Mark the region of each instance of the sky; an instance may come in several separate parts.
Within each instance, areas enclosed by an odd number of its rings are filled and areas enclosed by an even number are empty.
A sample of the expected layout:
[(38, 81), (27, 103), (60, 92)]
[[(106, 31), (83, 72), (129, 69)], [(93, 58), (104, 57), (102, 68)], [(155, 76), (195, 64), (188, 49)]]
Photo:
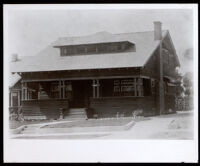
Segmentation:
[(169, 30), (171, 36), (181, 63), (183, 70), (185, 61), (184, 54), (186, 50), (193, 47), (193, 14), (191, 9), (122, 9), (96, 10), (92, 9), (88, 10), (68, 9), (62, 10), (52, 10), (54, 9), (46, 10), (39, 9), (37, 10), (17, 10), (13, 9), (8, 11), (7, 19), (6, 19), (8, 27), (6, 28), (8, 43), (8, 54), (10, 55), (16, 53), (20, 56), (31, 56), (35, 55), (59, 37), (76, 36), (82, 36), (91, 34), (102, 31), (106, 31), (112, 33), (124, 33), (128, 32), (151, 31), (154, 29), (153, 21), (161, 21), (163, 30)]

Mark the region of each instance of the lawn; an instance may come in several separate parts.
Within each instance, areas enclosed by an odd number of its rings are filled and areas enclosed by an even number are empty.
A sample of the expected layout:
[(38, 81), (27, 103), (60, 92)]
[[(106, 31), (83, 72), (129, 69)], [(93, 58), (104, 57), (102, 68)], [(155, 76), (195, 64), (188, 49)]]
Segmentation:
[(115, 118), (111, 119), (113, 118), (110, 118), (106, 119), (94, 119), (84, 120), (69, 122), (58, 124), (56, 124), (46, 125), (41, 128), (64, 128), (81, 127), (90, 127), (107, 126), (121, 126), (125, 125), (133, 120), (132, 118), (118, 118), (120, 119)]
[(11, 129), (15, 129), (19, 127), (24, 125), (35, 124), (39, 124), (47, 122), (52, 122), (52, 120), (42, 120), (28, 121), (23, 121), (23, 122), (12, 120), (13, 121), (9, 121), (9, 128)]

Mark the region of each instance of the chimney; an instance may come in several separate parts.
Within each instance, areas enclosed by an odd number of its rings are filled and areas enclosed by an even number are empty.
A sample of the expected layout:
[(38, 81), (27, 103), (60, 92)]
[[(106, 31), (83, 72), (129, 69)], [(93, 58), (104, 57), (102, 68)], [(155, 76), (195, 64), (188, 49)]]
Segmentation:
[(154, 24), (154, 40), (161, 40), (162, 38), (162, 23), (158, 21), (155, 21)]
[(18, 54), (12, 54), (11, 61), (12, 62), (16, 62), (18, 59)]

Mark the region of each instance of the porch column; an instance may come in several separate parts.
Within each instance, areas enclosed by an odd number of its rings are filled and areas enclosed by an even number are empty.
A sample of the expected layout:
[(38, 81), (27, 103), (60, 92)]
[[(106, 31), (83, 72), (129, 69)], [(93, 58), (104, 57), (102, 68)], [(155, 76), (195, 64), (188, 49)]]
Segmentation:
[(30, 92), (29, 96), (30, 94), (29, 99), (32, 99), (32, 91), (30, 91)]
[(21, 97), (23, 101), (24, 97), (24, 91), (23, 86), (24, 88), (24, 83), (22, 83), (21, 86), (21, 91), (22, 95), (21, 93), (22, 97)]
[(18, 106), (20, 106), (20, 91), (18, 91)]
[(42, 88), (40, 83), (37, 85), (39, 86), (38, 89), (38, 99), (40, 99), (40, 95), (41, 89)]
[(63, 87), (63, 100), (65, 97), (65, 81), (63, 79), (62, 83), (63, 83), (62, 89)]
[(137, 96), (137, 80), (136, 79), (138, 78), (134, 78), (134, 89), (135, 89), (134, 93), (135, 91), (134, 95)]
[(98, 79), (96, 80), (97, 84), (96, 82), (97, 89), (97, 93), (96, 97), (99, 98), (99, 89), (100, 83), (99, 85), (99, 80)]
[(62, 98), (61, 93), (61, 80), (59, 80), (59, 98), (61, 99)]
[(10, 104), (11, 108), (13, 105), (13, 99), (12, 92), (10, 92), (10, 100), (11, 98), (10, 102), (11, 106)]
[(28, 95), (27, 82), (25, 82), (25, 88), (24, 86), (25, 94), (25, 100), (29, 99), (28, 98)]
[(96, 95), (95, 90), (95, 80), (93, 80), (93, 85), (92, 83), (93, 89), (93, 97), (94, 99)]
[(22, 83), (22, 100), (27, 100), (27, 83), (25, 82), (26, 83)]
[(30, 96), (30, 92), (28, 91), (27, 91), (27, 98), (28, 100)]

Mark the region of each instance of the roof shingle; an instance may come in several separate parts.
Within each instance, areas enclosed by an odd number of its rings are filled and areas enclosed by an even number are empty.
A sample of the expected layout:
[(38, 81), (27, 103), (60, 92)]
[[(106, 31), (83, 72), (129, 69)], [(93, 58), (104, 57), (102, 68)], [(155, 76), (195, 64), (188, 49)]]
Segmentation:
[[(154, 40), (154, 34), (153, 30), (148, 32), (127, 33), (119, 34), (113, 34), (105, 32), (99, 33), (93, 35), (81, 37), (72, 37), (60, 38), (48, 46), (37, 55), (33, 56), (22, 57), (19, 61), (15, 62), (11, 62), (11, 72), (29, 72), (48, 71), (71, 70), (94, 69), (114, 68), (133, 67), (138, 67), (143, 66), (158, 46), (159, 45), (159, 41)], [(114, 41), (128, 41), (135, 44), (136, 48), (136, 52), (112, 53), (97, 54), (87, 55), (76, 55), (61, 57), (60, 54), (59, 48), (55, 48), (55, 46), (66, 45), (89, 44), (91, 43), (110, 42)], [(168, 31), (163, 31), (162, 34), (164, 38)]]

